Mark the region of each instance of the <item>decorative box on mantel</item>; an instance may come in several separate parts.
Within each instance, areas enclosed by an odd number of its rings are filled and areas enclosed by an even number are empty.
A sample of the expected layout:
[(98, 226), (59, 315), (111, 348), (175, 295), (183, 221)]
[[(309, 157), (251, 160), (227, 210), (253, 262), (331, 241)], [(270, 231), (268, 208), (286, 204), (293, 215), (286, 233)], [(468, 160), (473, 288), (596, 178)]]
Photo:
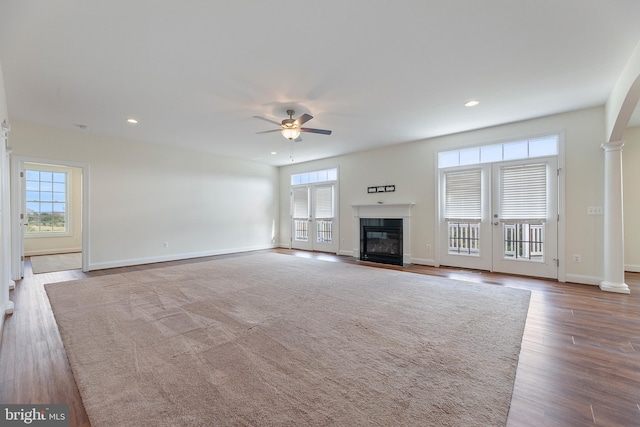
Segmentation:
[(353, 246), (353, 253), (355, 258), (361, 259), (360, 247), (361, 243), (361, 231), (360, 218), (391, 219), (402, 219), (402, 252), (403, 264), (411, 264), (411, 209), (416, 203), (403, 203), (401, 204), (378, 204), (352, 205), (353, 211), (353, 229), (354, 233)]

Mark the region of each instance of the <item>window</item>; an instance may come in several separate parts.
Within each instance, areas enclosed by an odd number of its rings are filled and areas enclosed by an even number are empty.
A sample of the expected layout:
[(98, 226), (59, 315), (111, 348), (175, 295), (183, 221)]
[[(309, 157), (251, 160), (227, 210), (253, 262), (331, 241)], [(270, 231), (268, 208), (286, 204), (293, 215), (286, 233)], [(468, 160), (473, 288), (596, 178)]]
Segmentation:
[(292, 204), (292, 215), (294, 222), (294, 241), (308, 242), (309, 238), (309, 191), (307, 187), (301, 187), (303, 188), (298, 188), (293, 191)]
[(332, 229), (334, 214), (334, 184), (329, 185), (318, 185), (315, 189), (315, 211), (317, 242), (320, 243), (332, 243)]
[(532, 158), (550, 156), (554, 156), (558, 154), (558, 144), (559, 138), (557, 134), (543, 137), (524, 140), (507, 142), (502, 144), (498, 144), (454, 150), (445, 151), (438, 153), (438, 168), (444, 168), (485, 163), (490, 163), (509, 160)]
[(310, 184), (322, 182), (335, 181), (337, 180), (337, 168), (311, 172), (296, 174), (291, 174), (291, 186), (295, 185)]
[(527, 259), (533, 261), (544, 261), (544, 224), (547, 218), (547, 164), (541, 163), (502, 167), (500, 173), (500, 203), (501, 219), (503, 223), (504, 243), (504, 259)]
[(445, 182), (445, 195), (444, 214), (448, 229), (449, 254), (461, 254), (477, 256), (480, 254), (480, 224), (482, 217), (482, 202), (481, 169), (446, 172), (444, 176)]
[(26, 178), (26, 235), (49, 235), (69, 233), (68, 220), (68, 177), (67, 172), (29, 169), (25, 170)]

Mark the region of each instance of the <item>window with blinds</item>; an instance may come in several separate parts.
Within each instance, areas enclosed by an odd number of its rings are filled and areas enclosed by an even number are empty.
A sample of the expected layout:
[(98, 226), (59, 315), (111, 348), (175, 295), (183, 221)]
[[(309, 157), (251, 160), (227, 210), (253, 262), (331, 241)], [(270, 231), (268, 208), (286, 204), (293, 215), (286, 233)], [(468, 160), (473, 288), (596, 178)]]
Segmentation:
[(445, 210), (444, 215), (447, 220), (452, 219), (467, 219), (480, 220), (482, 215), (481, 170), (472, 170), (449, 172), (445, 172)]
[(482, 218), (482, 173), (480, 169), (473, 170), (444, 172), (445, 187), (444, 216), (447, 223), (448, 235), (449, 254), (470, 255), (480, 256), (480, 222)]
[(544, 223), (547, 218), (547, 163), (542, 163), (501, 167), (500, 172), (500, 215), (503, 231), (503, 255), (505, 259), (514, 259), (544, 262)]
[(332, 232), (334, 212), (334, 185), (319, 185), (315, 186), (315, 209), (316, 231), (316, 241), (319, 243), (332, 243)]
[(315, 219), (326, 218), (333, 218), (334, 214), (334, 193), (333, 195), (334, 185), (327, 185), (325, 186), (316, 186), (315, 191), (316, 194), (315, 199)]
[(517, 220), (521, 222), (528, 220), (544, 221), (547, 217), (547, 165), (544, 163), (515, 166), (508, 166), (501, 168), (500, 195), (500, 216), (502, 220)]
[(309, 211), (308, 188), (306, 187), (293, 190), (293, 210), (292, 214), (294, 218), (302, 218), (307, 219), (309, 216)]
[(294, 240), (300, 242), (307, 242), (309, 238), (309, 190), (308, 187), (293, 189), (292, 202), (292, 211), (294, 230)]

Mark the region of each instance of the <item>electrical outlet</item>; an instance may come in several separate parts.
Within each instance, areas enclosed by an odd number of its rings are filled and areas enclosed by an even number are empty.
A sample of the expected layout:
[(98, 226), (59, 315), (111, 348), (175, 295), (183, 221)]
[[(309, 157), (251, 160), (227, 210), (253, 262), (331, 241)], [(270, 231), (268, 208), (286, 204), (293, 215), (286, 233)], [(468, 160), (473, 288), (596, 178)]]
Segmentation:
[(426, 250), (429, 251), (433, 250), (432, 249), (432, 248), (431, 244), (427, 244), (426, 246)]
[(577, 254), (574, 254), (573, 257), (573, 262), (578, 263), (582, 262), (581, 261), (581, 255)]

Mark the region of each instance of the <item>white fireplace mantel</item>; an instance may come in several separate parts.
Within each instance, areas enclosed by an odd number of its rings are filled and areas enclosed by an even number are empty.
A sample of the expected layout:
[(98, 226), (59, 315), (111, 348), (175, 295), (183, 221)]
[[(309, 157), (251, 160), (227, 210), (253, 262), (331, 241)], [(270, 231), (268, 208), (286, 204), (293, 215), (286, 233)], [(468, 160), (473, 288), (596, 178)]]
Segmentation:
[(354, 212), (354, 216), (361, 218), (402, 218), (411, 216), (411, 209), (416, 203), (402, 203), (400, 204), (372, 204), (352, 205)]
[(352, 205), (353, 211), (353, 228), (354, 232), (353, 249), (353, 253), (356, 258), (360, 260), (360, 218), (401, 218), (403, 221), (403, 264), (411, 264), (411, 208), (416, 204), (412, 202), (410, 203), (380, 204), (356, 204)]

